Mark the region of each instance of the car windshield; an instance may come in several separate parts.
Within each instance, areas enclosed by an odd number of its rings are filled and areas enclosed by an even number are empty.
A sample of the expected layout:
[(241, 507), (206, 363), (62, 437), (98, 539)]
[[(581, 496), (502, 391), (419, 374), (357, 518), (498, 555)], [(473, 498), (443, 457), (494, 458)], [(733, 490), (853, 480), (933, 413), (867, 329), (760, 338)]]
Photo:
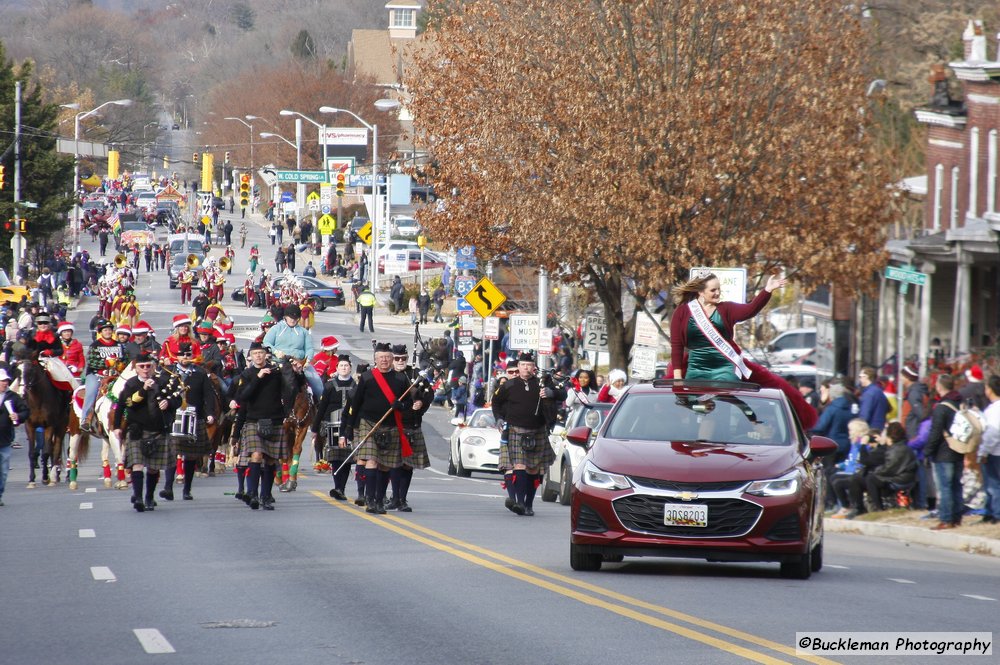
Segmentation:
[(491, 428), (496, 426), (494, 416), (492, 412), (488, 410), (479, 410), (474, 413), (471, 418), (468, 426), (474, 428)]
[(144, 231), (148, 229), (148, 227), (145, 221), (128, 221), (123, 223), (122, 228), (126, 231)]
[(740, 396), (712, 393), (675, 393), (665, 391), (661, 393), (626, 393), (603, 436), (610, 439), (681, 441), (695, 441), (708, 443), (782, 446), (793, 445), (792, 431), (782, 403), (774, 399), (755, 396)]

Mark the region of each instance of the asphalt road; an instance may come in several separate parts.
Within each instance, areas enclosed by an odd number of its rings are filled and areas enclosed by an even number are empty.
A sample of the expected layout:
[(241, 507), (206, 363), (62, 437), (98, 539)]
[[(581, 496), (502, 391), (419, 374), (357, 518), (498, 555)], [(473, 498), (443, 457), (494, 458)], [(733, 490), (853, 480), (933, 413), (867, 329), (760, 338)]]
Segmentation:
[[(711, 564), (699, 561), (639, 559), (605, 565), (601, 573), (573, 573), (568, 562), (569, 507), (537, 502), (535, 518), (518, 517), (505, 510), (497, 477), (482, 475), (467, 479), (446, 476), (448, 413), (434, 406), (426, 427), (434, 468), (416, 473), (410, 497), (414, 513), (374, 516), (328, 497), (331, 479), (315, 475), (306, 461), (297, 492), (278, 494), (276, 512), (251, 511), (231, 497), (237, 483), (231, 474), (195, 480), (193, 501), (161, 502), (155, 512), (139, 514), (130, 509), (128, 493), (102, 487), (96, 453), (81, 465), (79, 491), (60, 486), (27, 490), (26, 450), (17, 450), (0, 518), (0, 594), (4, 609), (0, 632), (0, 663), (134, 664), (139, 663), (323, 663), (327, 665), (541, 663), (712, 664), (746, 662), (873, 662), (876, 657), (798, 657), (794, 634), (804, 631), (991, 631), (997, 623), (1000, 571), (994, 559), (849, 535), (827, 534), (824, 569), (805, 582), (781, 579), (775, 564)], [(148, 320), (162, 331), (179, 308), (179, 292), (167, 289), (165, 274), (141, 274), (140, 291)], [(314, 337), (335, 333), (358, 359), (370, 360), (371, 335), (359, 333), (352, 313), (339, 308), (318, 314)], [(402, 317), (391, 323), (376, 318), (377, 339), (412, 342), (412, 329)], [(230, 303), (229, 312), (242, 324), (260, 315)], [(910, 664), (937, 661), (930, 657), (891, 657), (878, 662)], [(75, 317), (88, 322), (94, 305), (85, 301)], [(242, 281), (246, 261), (240, 257), (232, 279)], [(265, 251), (262, 229), (253, 225), (256, 240)], [(989, 657), (959, 662), (990, 662)]]

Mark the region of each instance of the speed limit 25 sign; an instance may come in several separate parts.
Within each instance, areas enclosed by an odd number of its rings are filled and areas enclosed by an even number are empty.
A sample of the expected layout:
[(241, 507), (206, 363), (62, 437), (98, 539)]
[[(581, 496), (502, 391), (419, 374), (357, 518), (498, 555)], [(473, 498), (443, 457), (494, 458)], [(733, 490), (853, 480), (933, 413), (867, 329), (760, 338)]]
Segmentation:
[(607, 352), (607, 330), (604, 317), (600, 315), (587, 315), (585, 322), (585, 326), (583, 344), (585, 350), (597, 352)]

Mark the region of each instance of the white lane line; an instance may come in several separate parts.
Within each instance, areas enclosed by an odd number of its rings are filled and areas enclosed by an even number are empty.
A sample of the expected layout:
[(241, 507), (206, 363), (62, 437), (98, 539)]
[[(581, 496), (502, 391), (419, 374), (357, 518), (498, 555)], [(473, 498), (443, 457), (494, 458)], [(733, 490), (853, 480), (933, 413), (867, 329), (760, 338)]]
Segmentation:
[(175, 653), (175, 650), (163, 635), (157, 629), (149, 628), (138, 628), (132, 630), (139, 641), (145, 652), (150, 654), (171, 653)]
[(411, 490), (411, 493), (418, 494), (436, 494), (443, 495), (468, 496), (490, 498), (503, 498), (502, 495), (496, 494), (480, 494), (476, 493), (454, 492), (419, 490)]
[(96, 533), (94, 529), (79, 529), (79, 538), (96, 538)]
[(997, 599), (995, 598), (972, 594), (960, 594), (961, 596), (966, 597), (972, 599), (987, 601), (997, 601)]
[(90, 487), (92, 488), (87, 488), (84, 490), (86, 494), (87, 493), (95, 493), (97, 492), (97, 488), (95, 487)]
[(81, 502), (80, 505), (80, 510), (86, 510), (93, 509), (93, 503), (91, 502)]
[(841, 569), (845, 570), (849, 569), (849, 567), (841, 565), (827, 564), (825, 564), (825, 567), (836, 569)]
[(902, 584), (916, 584), (916, 582), (915, 581), (899, 578), (885, 578), (889, 581), (891, 581)]
[(95, 581), (99, 581), (112, 582), (116, 581), (116, 577), (110, 569), (110, 568), (102, 566), (95, 566), (90, 568), (91, 573)]

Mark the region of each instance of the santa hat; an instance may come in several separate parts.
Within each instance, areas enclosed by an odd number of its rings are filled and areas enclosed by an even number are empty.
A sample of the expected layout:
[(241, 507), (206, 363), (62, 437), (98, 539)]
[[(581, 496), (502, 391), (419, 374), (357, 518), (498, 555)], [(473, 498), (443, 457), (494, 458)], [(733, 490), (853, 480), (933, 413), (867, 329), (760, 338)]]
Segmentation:
[(225, 341), (230, 344), (235, 344), (236, 340), (235, 336), (227, 332), (224, 336)]
[(902, 368), (901, 373), (902, 376), (914, 382), (919, 380), (919, 374), (916, 368), (915, 368), (910, 365), (907, 365)]
[(137, 335), (142, 334), (148, 334), (152, 332), (152, 328), (149, 323), (141, 319), (132, 329), (132, 333)]
[(331, 335), (323, 338), (321, 342), (321, 349), (325, 351), (329, 351), (335, 349), (339, 346), (339, 341), (336, 337)]
[(190, 317), (182, 314), (178, 314), (173, 317), (172, 322), (172, 327), (175, 329), (180, 326), (187, 325), (191, 325), (191, 321)]
[(122, 333), (131, 336), (132, 332), (131, 328), (125, 325), (120, 325), (116, 328), (115, 333), (117, 334)]
[(965, 375), (970, 382), (984, 382), (984, 376), (982, 368), (978, 365), (973, 365), (965, 371)]
[(57, 333), (61, 333), (67, 330), (71, 332), (76, 331), (72, 323), (65, 321), (60, 323), (57, 329)]

